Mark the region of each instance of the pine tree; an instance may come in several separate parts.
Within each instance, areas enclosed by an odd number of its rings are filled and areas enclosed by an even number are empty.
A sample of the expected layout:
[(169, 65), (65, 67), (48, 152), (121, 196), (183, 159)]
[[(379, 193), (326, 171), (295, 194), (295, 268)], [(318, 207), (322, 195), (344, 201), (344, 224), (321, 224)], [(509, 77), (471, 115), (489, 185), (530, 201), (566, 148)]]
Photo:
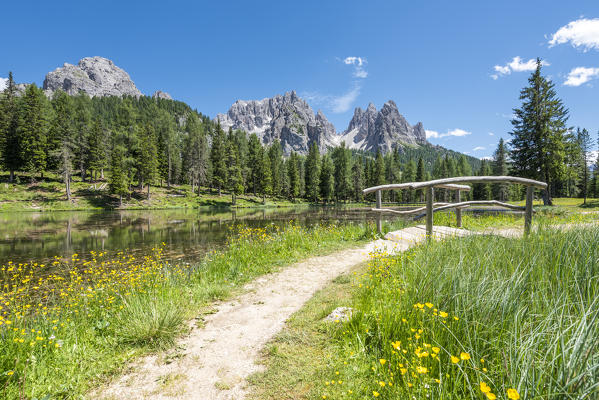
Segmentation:
[[(493, 157), (492, 166), (492, 171), (493, 175), (500, 176), (508, 176), (507, 151), (503, 138), (500, 138), (498, 145)], [(509, 184), (504, 184), (500, 183), (493, 186), (494, 197), (501, 201), (507, 201), (509, 198)]]
[(91, 125), (91, 107), (90, 105), (91, 101), (88, 95), (84, 93), (82, 93), (73, 98), (75, 103), (74, 112), (75, 148), (74, 150), (75, 158), (75, 162), (79, 169), (82, 181), (85, 181), (86, 177), (86, 169), (88, 168), (90, 151), (88, 146), (89, 142), (89, 137)]
[(587, 130), (578, 128), (577, 131), (577, 143), (579, 148), (580, 154), (580, 169), (579, 173), (580, 181), (580, 191), (582, 194), (584, 199), (582, 204), (586, 204), (587, 197), (588, 193), (589, 177), (589, 153), (591, 149), (591, 138)]
[(363, 201), (364, 197), (363, 193), (364, 185), (364, 178), (363, 174), (364, 168), (363, 166), (364, 162), (362, 157), (360, 157), (354, 161), (352, 168), (352, 183), (353, 197), (355, 201), (359, 202)]
[[(476, 200), (490, 200), (492, 197), (492, 191), (491, 184), (479, 183), (473, 184), (473, 198)], [(477, 176), (487, 176), (491, 175), (491, 168), (487, 160), (482, 160), (480, 169)]]
[(0, 104), (4, 116), (0, 130), (1, 143), (2, 147), (1, 152), (3, 167), (10, 172), (9, 182), (14, 182), (15, 171), (20, 170), (23, 166), (21, 143), (19, 132), (19, 117), (20, 103), (19, 99), (16, 95), (16, 87), (13, 78), (12, 72), (9, 72), (7, 87), (4, 91), (4, 96)]
[(319, 182), (320, 190), (320, 197), (326, 204), (332, 199), (334, 190), (334, 186), (335, 182), (333, 177), (334, 169), (333, 163), (331, 159), (328, 155), (324, 155), (322, 161), (321, 170)]
[(96, 118), (89, 133), (87, 147), (89, 151), (87, 158), (88, 166), (91, 172), (93, 171), (94, 180), (97, 180), (97, 173), (103, 171), (106, 166), (107, 142), (107, 134), (104, 129), (100, 120)]
[(150, 186), (154, 183), (157, 176), (158, 169), (156, 143), (155, 134), (152, 125), (148, 123), (143, 130), (140, 131), (140, 149), (137, 161), (137, 168), (139, 180), (139, 186), (143, 187), (143, 183), (147, 184), (147, 199), (150, 200)]
[(306, 196), (308, 200), (315, 203), (318, 201), (319, 193), (320, 164), (320, 153), (317, 144), (313, 141), (309, 149), (305, 164), (305, 186)]
[(58, 171), (62, 177), (68, 201), (71, 201), (71, 179), (73, 171), (73, 149), (75, 148), (74, 137), (74, 131), (72, 115), (73, 113), (73, 107), (71, 98), (63, 92), (56, 92), (52, 100), (52, 106), (54, 110), (54, 116), (50, 124), (47, 146), (48, 162), (49, 169)]
[(541, 60), (537, 58), (537, 67), (528, 80), (529, 85), (521, 90), (519, 99), (523, 101), (521, 108), (514, 109), (515, 118), (511, 121), (513, 125), (511, 147), (511, 154), (513, 170), (516, 175), (545, 181), (548, 185), (544, 195), (544, 205), (551, 205), (552, 189), (564, 172), (565, 144), (566, 122), (568, 118), (568, 112), (556, 95), (553, 82), (541, 75)]
[[(413, 182), (416, 180), (416, 176), (417, 166), (413, 159), (410, 159), (406, 165), (403, 176), (403, 182), (406, 183)], [(405, 190), (403, 194), (404, 198), (404, 201), (410, 203), (414, 202), (414, 197), (415, 195), (412, 190)]]
[(334, 166), (334, 198), (338, 201), (347, 199), (351, 189), (350, 178), (350, 155), (349, 150), (345, 148), (345, 143), (342, 143), (342, 145), (334, 149), (332, 155)]
[(271, 145), (268, 150), (268, 154), (270, 161), (270, 165), (272, 188), (272, 195), (276, 196), (280, 195), (283, 191), (283, 179), (285, 178), (283, 172), (283, 166), (282, 149), (279, 141), (275, 140)]
[(21, 157), (24, 162), (24, 169), (33, 174), (39, 173), (42, 177), (46, 167), (47, 157), (46, 151), (47, 129), (44, 109), (43, 109), (46, 98), (42, 90), (37, 88), (35, 84), (31, 84), (27, 88), (25, 92), (19, 121), (18, 134), (20, 138), (20, 143)]
[(230, 130), (227, 140), (226, 148), (227, 156), (226, 166), (227, 168), (227, 185), (232, 197), (232, 205), (235, 206), (237, 195), (241, 194), (243, 190), (243, 185), (242, 168), (239, 159), (239, 148), (236, 139)]
[(296, 197), (298, 197), (300, 190), (299, 165), (299, 160), (297, 154), (293, 151), (292, 151), (288, 160), (287, 166), (287, 170), (289, 182), (289, 196), (291, 200), (295, 200)]
[(263, 154), (262, 147), (258, 138), (256, 134), (252, 133), (250, 136), (248, 146), (248, 162), (249, 172), (247, 182), (248, 186), (248, 190), (252, 191), (255, 196), (259, 186), (258, 182), (260, 174), (261, 162), (262, 162)]
[(212, 136), (212, 146), (210, 155), (210, 159), (212, 167), (212, 186), (217, 188), (219, 196), (221, 195), (221, 191), (227, 181), (226, 150), (226, 140), (224, 132), (219, 124), (218, 124)]
[(123, 138), (123, 136), (115, 137), (111, 154), (110, 170), (109, 186), (111, 193), (116, 194), (119, 198), (119, 207), (123, 207), (123, 196), (129, 194), (129, 185), (128, 176), (124, 169), (125, 163), (125, 158), (126, 150), (120, 142)]
[(258, 191), (261, 195), (263, 200), (263, 204), (266, 204), (266, 196), (272, 193), (272, 176), (270, 168), (270, 159), (267, 153), (265, 152), (263, 147), (260, 147), (259, 156), (258, 155), (259, 165), (259, 169), (257, 173)]

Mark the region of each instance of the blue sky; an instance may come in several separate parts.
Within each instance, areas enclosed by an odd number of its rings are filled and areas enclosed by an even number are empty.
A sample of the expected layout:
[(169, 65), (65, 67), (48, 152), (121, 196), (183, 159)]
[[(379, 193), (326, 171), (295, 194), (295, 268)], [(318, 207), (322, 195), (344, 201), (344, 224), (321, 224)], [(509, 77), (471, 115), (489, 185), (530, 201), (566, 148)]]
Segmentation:
[(2, 5), (0, 75), (5, 77), (10, 69), (18, 82), (35, 82), (41, 86), (45, 74), (66, 62), (73, 63), (86, 56), (108, 57), (129, 73), (139, 89), (147, 95), (160, 88), (211, 117), (227, 110), (236, 99), (259, 99), (292, 90), (305, 97), (316, 111), (320, 107), (340, 132), (346, 128), (356, 106), (366, 107), (371, 101), (379, 108), (391, 98), (411, 124), (421, 121), (431, 133), (431, 142), (479, 157), (490, 156), (500, 136), (509, 139), (511, 109), (519, 105), (518, 94), (529, 76), (528, 61), (539, 56), (548, 63), (543, 72), (555, 81), (558, 95), (570, 110), (570, 124), (588, 128), (596, 138), (599, 123), (599, 1), (399, 1), (253, 1), (222, 2), (140, 1), (25, 1), (10, 1)]

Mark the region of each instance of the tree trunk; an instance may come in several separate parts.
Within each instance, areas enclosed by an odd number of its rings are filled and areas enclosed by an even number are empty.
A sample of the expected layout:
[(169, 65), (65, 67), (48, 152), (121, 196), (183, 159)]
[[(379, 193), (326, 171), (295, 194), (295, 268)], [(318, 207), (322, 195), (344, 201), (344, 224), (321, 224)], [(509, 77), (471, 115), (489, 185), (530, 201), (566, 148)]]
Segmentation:
[(65, 185), (67, 197), (67, 199), (70, 203), (71, 199), (70, 180), (70, 177), (67, 175), (69, 174), (65, 174)]
[(119, 208), (122, 208), (123, 206), (123, 197), (121, 193), (119, 196)]
[(150, 200), (150, 183), (148, 183), (147, 186), (147, 200)]
[(104, 170), (103, 167), (100, 171), (100, 179), (104, 179)]
[(14, 170), (10, 170), (9, 182), (11, 183), (14, 182), (15, 174), (14, 175)]
[(236, 204), (236, 196), (234, 191), (232, 191), (232, 206), (235, 206)]
[(218, 190), (218, 196), (220, 197), (222, 195), (221, 191), (221, 187), (219, 185)]
[(266, 203), (266, 197), (265, 193), (263, 193), (262, 198), (262, 204), (265, 205)]
[(198, 180), (197, 187), (197, 194), (199, 198), (201, 195), (201, 186), (199, 181)]

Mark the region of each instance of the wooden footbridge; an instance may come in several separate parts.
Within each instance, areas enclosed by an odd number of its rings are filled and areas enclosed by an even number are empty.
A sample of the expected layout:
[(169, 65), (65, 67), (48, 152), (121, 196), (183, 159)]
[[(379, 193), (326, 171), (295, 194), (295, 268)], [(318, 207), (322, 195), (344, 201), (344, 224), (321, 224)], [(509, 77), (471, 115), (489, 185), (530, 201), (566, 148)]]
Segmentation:
[[(363, 190), (364, 194), (376, 192), (376, 207), (371, 210), (382, 213), (390, 213), (402, 215), (412, 215), (425, 211), (426, 219), (425, 235), (430, 239), (433, 235), (433, 213), (444, 210), (455, 209), (458, 229), (462, 226), (462, 209), (475, 205), (493, 205), (515, 210), (521, 210), (525, 212), (524, 233), (529, 234), (532, 221), (534, 188), (547, 189), (546, 183), (530, 179), (507, 176), (464, 176), (420, 182), (415, 182), (396, 184), (391, 184), (372, 187)], [(461, 201), (461, 192), (471, 190), (469, 184), (476, 183), (500, 183), (521, 184), (526, 186), (526, 203), (524, 207), (514, 205), (496, 200), (474, 201)], [(426, 206), (404, 211), (382, 208), (382, 190), (417, 190), (425, 190), (426, 196)], [(452, 190), (456, 192), (456, 203), (434, 203), (434, 192), (435, 188)], [(382, 233), (382, 221), (378, 217), (377, 222), (378, 233)]]

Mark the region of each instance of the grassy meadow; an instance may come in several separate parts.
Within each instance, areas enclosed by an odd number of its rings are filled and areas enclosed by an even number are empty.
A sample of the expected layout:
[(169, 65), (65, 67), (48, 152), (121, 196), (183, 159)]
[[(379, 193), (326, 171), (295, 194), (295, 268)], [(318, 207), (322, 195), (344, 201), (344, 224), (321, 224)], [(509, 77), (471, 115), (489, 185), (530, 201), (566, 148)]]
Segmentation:
[[(289, 326), (273, 341), (265, 354), (266, 371), (253, 376), (254, 399), (273, 399), (283, 392), (284, 398), (345, 399), (593, 399), (599, 398), (599, 228), (582, 228), (566, 231), (542, 228), (525, 239), (509, 239), (492, 236), (476, 236), (423, 244), (397, 256), (377, 252), (366, 266), (347, 281), (344, 295), (338, 295), (334, 284), (317, 296), (327, 300), (309, 304), (291, 319)], [(321, 319), (337, 306), (349, 306), (355, 310), (348, 322), (326, 323)], [(303, 354), (304, 343), (321, 358), (313, 360)]]
[(154, 249), (154, 253), (138, 258), (126, 253), (77, 255), (66, 261), (58, 259), (49, 265), (8, 263), (0, 268), (0, 345), (0, 394), (5, 398), (76, 398), (86, 393), (92, 383), (96, 385), (109, 378), (137, 356), (158, 350), (171, 349), (176, 337), (185, 332), (188, 321), (198, 317), (202, 310), (208, 311), (210, 302), (228, 297), (251, 279), (308, 256), (322, 254), (364, 242), (374, 237), (374, 225), (317, 226), (309, 229), (291, 224), (284, 229), (243, 229), (232, 235), (225, 250), (209, 254), (204, 260), (193, 265), (170, 265), (162, 259), (163, 248)]

